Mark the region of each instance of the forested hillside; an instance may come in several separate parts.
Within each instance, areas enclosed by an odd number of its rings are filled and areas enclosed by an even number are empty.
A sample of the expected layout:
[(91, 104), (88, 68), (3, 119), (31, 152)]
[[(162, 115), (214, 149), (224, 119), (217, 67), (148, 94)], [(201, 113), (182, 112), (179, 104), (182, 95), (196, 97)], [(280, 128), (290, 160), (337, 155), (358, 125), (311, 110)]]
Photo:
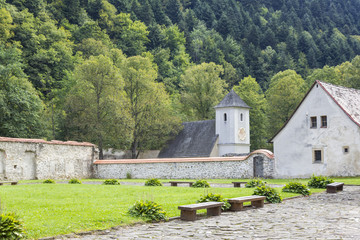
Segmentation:
[(7, 0), (0, 0), (0, 136), (89, 141), (97, 144), (102, 154), (102, 148), (112, 147), (133, 149), (133, 157), (137, 156), (137, 150), (160, 148), (169, 137), (177, 132), (181, 121), (210, 119), (214, 117), (213, 107), (232, 87), (251, 107), (251, 134), (252, 148), (268, 147), (266, 141), (286, 121), (313, 81), (317, 79), (355, 88), (360, 87), (360, 46), (360, 0), (207, 0)]

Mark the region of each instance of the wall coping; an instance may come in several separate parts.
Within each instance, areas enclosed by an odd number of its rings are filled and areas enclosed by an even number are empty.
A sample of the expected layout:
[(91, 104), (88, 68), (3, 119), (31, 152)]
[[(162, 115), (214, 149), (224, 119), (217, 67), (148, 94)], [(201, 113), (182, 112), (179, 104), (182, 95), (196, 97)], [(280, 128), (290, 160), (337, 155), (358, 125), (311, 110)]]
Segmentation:
[(195, 158), (167, 158), (145, 159), (131, 159), (109, 160), (97, 160), (93, 163), (98, 165), (105, 164), (134, 164), (155, 163), (175, 163), (196, 162), (216, 162), (237, 161), (243, 161), (247, 159), (251, 156), (255, 154), (262, 154), (267, 156), (268, 158), (273, 159), (274, 155), (271, 151), (263, 149), (259, 149), (261, 150), (256, 150), (245, 156), (223, 157), (217, 157)]
[(95, 145), (91, 143), (85, 142), (67, 141), (62, 141), (54, 140), (48, 141), (41, 139), (32, 139), (18, 138), (0, 137), (0, 142), (5, 142), (24, 143), (40, 143), (54, 145), (63, 145), (80, 146), (95, 147)]

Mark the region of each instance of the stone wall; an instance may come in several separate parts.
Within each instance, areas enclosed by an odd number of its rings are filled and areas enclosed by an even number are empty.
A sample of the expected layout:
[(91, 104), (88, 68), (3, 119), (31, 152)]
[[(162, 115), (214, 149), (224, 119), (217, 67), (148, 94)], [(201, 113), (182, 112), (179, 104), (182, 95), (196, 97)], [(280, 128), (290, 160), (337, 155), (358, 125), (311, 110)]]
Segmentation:
[(96, 157), (95, 145), (88, 143), (52, 141), (46, 141), (39, 139), (28, 139), (8, 138), (0, 137), (0, 180), (20, 180), (41, 179), (45, 179), (49, 178), (54, 179), (87, 178), (92, 178), (92, 165)]
[(230, 157), (204, 158), (183, 158), (161, 159), (137, 159), (115, 160), (99, 160), (94, 162), (94, 174), (96, 178), (125, 178), (128, 173), (134, 178), (160, 178), (175, 179), (190, 178), (194, 179), (207, 178), (250, 178), (254, 177), (254, 165), (253, 161), (254, 157), (260, 157), (263, 159), (262, 172), (262, 177), (272, 177), (274, 168), (274, 158), (272, 152), (265, 150), (257, 150), (246, 156)]

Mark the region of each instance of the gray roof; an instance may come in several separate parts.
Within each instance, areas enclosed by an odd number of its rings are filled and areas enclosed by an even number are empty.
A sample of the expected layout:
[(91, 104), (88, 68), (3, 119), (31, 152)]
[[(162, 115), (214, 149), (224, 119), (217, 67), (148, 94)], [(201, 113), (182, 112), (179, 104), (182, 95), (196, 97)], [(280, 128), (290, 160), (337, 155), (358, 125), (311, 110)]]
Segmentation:
[(187, 122), (183, 123), (184, 128), (174, 139), (168, 142), (167, 146), (162, 149), (159, 154), (157, 158), (174, 158), (197, 157), (209, 157), (214, 146), (218, 136), (215, 133), (215, 120), (207, 120), (205, 121)]
[(224, 97), (224, 98), (215, 108), (231, 107), (235, 107), (250, 108), (235, 92), (233, 89)]
[(323, 82), (317, 81), (323, 88), (333, 99), (340, 107), (356, 124), (360, 126), (360, 90), (338, 86), (331, 84)]

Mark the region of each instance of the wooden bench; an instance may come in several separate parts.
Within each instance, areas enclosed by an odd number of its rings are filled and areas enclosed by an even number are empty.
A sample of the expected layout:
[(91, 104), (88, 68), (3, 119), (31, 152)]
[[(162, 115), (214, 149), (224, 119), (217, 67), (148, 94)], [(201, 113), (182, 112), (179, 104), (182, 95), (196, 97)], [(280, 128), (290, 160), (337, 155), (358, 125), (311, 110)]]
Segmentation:
[(232, 182), (234, 185), (234, 187), (241, 187), (241, 184), (245, 184), (248, 182)]
[(177, 184), (189, 184), (189, 188), (190, 187), (192, 186), (194, 182), (186, 181), (170, 181), (168, 182), (172, 185), (170, 186), (177, 186)]
[(199, 203), (187, 205), (178, 206), (178, 209), (181, 210), (181, 214), (180, 219), (183, 220), (188, 221), (192, 221), (196, 220), (196, 211), (200, 209), (207, 209), (207, 216), (219, 216), (221, 213), (221, 207), (225, 204), (222, 202), (202, 202), (204, 203)]
[(5, 182), (0, 182), (0, 185), (7, 184), (8, 183), (12, 185), (16, 185), (19, 183), (16, 181), (3, 181)]
[(327, 184), (327, 193), (336, 193), (338, 191), (343, 191), (343, 189), (344, 183), (335, 182), (333, 183)]
[(231, 204), (230, 210), (233, 211), (239, 211), (243, 210), (243, 203), (246, 202), (251, 202), (251, 206), (253, 207), (260, 208), (264, 206), (264, 201), (266, 198), (265, 196), (261, 196), (253, 195), (254, 196), (249, 196), (234, 198), (226, 200)]

